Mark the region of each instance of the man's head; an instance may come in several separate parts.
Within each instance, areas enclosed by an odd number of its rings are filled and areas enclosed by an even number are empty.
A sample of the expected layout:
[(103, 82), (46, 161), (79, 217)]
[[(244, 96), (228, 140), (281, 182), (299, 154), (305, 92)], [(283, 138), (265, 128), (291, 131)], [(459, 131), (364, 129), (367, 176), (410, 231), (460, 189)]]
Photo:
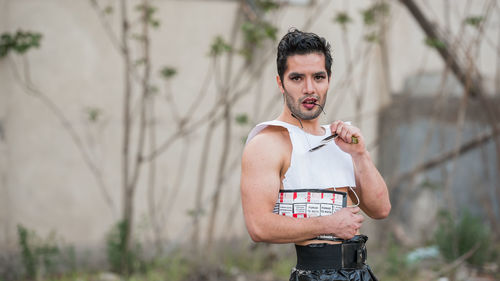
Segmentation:
[(330, 52), (330, 47), (326, 40), (312, 33), (305, 33), (295, 29), (292, 29), (283, 37), (278, 46), (277, 66), (278, 70), (277, 82), (284, 96), (286, 104), (285, 111), (289, 111), (294, 117), (304, 120), (313, 120), (319, 116), (325, 104), (331, 73), (331, 66), (332, 60)]
[(287, 68), (287, 63), (288, 57), (295, 55), (303, 55), (313, 53), (319, 53), (324, 55), (325, 61), (325, 68), (330, 79), (331, 73), (332, 58), (330, 50), (330, 44), (324, 38), (312, 33), (303, 32), (293, 27), (281, 40), (278, 45), (277, 52), (277, 69), (279, 77), (283, 82), (283, 76)]

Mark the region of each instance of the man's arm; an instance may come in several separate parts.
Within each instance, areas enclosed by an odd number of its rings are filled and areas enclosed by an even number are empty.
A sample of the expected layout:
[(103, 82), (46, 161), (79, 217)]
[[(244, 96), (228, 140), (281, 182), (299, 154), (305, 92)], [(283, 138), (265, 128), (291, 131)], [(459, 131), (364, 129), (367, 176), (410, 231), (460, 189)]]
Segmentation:
[[(355, 173), (356, 185), (355, 192), (359, 195), (361, 209), (370, 217), (376, 219), (381, 219), (385, 218), (389, 215), (391, 208), (388, 191), (386, 184), (370, 157), (369, 153), (366, 149), (364, 139), (359, 129), (341, 121), (334, 121), (331, 126), (332, 132), (336, 132), (340, 135), (335, 141), (342, 150), (351, 155), (353, 161)], [(358, 138), (358, 144), (352, 144), (351, 142), (352, 135)], [(352, 199), (352, 192), (349, 193)]]
[(385, 218), (389, 215), (391, 208), (388, 191), (386, 184), (379, 172), (373, 163), (369, 154), (366, 150), (365, 153), (357, 155), (352, 157), (353, 159), (355, 171), (356, 185), (355, 191), (356, 191), (360, 199), (360, 207), (368, 216), (374, 219), (381, 219)]
[(277, 215), (272, 212), (280, 189), (280, 173), (283, 163), (283, 153), (291, 153), (287, 150), (287, 146), (280, 138), (279, 133), (269, 133), (263, 132), (251, 140), (245, 148), (242, 159), (241, 190), (243, 211), (247, 228), (252, 239), (256, 242), (286, 243), (297, 242), (307, 240), (323, 234), (333, 234), (338, 237), (348, 239), (353, 237), (361, 226), (362, 216), (357, 214), (360, 208), (345, 208), (330, 216), (310, 218), (295, 218)]

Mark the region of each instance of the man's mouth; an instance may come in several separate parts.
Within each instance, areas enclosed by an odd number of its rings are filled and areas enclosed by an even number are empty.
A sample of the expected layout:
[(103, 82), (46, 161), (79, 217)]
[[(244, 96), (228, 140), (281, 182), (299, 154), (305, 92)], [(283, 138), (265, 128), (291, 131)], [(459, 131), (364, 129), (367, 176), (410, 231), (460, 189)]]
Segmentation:
[(307, 98), (302, 101), (302, 105), (306, 108), (310, 110), (311, 109), (315, 107), (317, 100), (318, 99), (314, 98), (310, 97), (311, 98)]

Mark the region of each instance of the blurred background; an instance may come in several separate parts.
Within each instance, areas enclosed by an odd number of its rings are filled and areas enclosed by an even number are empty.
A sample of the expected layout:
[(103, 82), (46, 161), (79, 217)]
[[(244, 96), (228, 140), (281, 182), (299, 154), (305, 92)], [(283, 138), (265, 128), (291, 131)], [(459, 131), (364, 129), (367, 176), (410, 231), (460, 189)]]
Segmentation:
[(500, 280), (500, 207), (500, 0), (373, 0), (369, 1), (327, 0), (0, 0), (0, 280), (287, 280), (295, 259), (293, 245), (254, 244), (246, 234), (239, 193), (240, 159), (247, 133), (258, 123), (276, 118), (284, 105), (276, 83), (276, 45), (291, 26), (321, 35), (331, 43), (334, 58), (329, 96), (322, 123), (343, 119), (361, 128), (371, 154), (388, 185), (393, 208), (389, 217), (383, 221), (365, 220), (362, 232), (368, 235), (369, 263), (381, 280)]

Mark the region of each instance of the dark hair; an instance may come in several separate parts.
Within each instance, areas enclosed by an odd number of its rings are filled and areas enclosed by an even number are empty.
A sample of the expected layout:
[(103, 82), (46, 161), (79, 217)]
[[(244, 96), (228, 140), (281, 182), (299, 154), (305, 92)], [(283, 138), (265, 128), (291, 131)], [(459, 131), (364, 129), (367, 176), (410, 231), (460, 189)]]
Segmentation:
[(277, 53), (277, 67), (278, 75), (283, 83), (283, 76), (287, 68), (287, 60), (289, 56), (296, 55), (301, 55), (313, 53), (320, 53), (324, 55), (325, 59), (325, 67), (329, 78), (331, 75), (331, 71), (332, 57), (330, 51), (330, 44), (324, 38), (312, 33), (303, 32), (295, 28), (291, 28), (284, 36), (278, 44)]

